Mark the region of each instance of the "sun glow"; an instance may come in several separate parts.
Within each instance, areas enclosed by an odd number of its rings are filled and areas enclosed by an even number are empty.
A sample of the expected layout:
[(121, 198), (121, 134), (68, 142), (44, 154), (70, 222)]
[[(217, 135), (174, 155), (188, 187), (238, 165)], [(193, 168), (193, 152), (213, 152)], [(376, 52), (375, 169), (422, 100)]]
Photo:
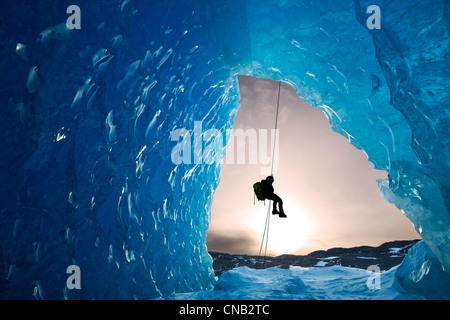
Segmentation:
[[(267, 249), (267, 255), (273, 255), (290, 254), (302, 248), (307, 243), (308, 239), (312, 232), (312, 224), (308, 214), (298, 203), (298, 202), (288, 197), (284, 197), (283, 200), (284, 208), (287, 218), (279, 218), (278, 215), (270, 215), (269, 231)], [(263, 222), (261, 218), (261, 214), (259, 214), (258, 225), (259, 225), (258, 232), (262, 237), (264, 225), (265, 217)], [(263, 209), (267, 213), (269, 203)], [(262, 249), (264, 252), (265, 246), (265, 242)], [(259, 211), (263, 208), (259, 207)]]

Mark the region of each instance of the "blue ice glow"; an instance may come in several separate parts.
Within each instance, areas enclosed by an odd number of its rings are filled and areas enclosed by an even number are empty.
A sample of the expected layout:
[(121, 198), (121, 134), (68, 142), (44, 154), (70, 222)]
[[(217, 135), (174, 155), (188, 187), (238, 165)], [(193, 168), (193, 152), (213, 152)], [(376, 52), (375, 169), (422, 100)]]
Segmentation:
[[(448, 7), (445, 1), (377, 1), (381, 11), (381, 29), (366, 29), (367, 9), (372, 3), (363, 0), (329, 1), (159, 1), (120, 0), (114, 1), (77, 1), (81, 11), (81, 29), (68, 30), (65, 26), (67, 5), (49, 1), (2, 9), (8, 41), (1, 49), (3, 74), (0, 98), (7, 111), (1, 121), (3, 141), (1, 151), (2, 166), (0, 240), (1, 274), (0, 296), (6, 298), (48, 299), (135, 298), (142, 299), (213, 288), (215, 282), (205, 240), (213, 194), (220, 178), (220, 164), (176, 165), (171, 161), (172, 142), (169, 134), (178, 127), (193, 130), (195, 121), (202, 121), (203, 130), (218, 129), (223, 133), (232, 128), (239, 101), (237, 74), (282, 80), (291, 84), (306, 102), (323, 110), (335, 131), (347, 137), (354, 146), (363, 150), (374, 167), (389, 172), (389, 180), (379, 182), (382, 195), (401, 209), (445, 268), (450, 270), (450, 196), (449, 145), (450, 117)], [(81, 290), (66, 289), (66, 268), (76, 264), (81, 270)]]

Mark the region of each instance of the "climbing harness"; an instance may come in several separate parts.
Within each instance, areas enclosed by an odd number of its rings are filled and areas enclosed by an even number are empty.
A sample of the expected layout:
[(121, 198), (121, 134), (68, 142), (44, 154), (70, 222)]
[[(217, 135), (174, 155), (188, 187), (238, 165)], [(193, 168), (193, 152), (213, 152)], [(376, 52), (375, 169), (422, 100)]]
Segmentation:
[[(258, 266), (260, 261), (262, 249), (265, 243), (263, 262), (262, 268), (264, 269), (265, 267), (265, 263), (267, 250), (269, 231), (270, 214), (271, 215), (270, 211), (273, 201), (270, 201), (269, 204), (267, 212), (266, 217), (265, 225), (262, 239), (258, 256)], [(279, 107), (280, 97), (281, 85), (281, 81), (279, 81), (278, 84), (278, 94), (276, 114), (275, 125), (275, 130), (273, 146), (272, 156), (271, 173), (271, 177), (273, 174), (273, 170), (275, 150), (276, 136), (277, 132), (278, 120)]]

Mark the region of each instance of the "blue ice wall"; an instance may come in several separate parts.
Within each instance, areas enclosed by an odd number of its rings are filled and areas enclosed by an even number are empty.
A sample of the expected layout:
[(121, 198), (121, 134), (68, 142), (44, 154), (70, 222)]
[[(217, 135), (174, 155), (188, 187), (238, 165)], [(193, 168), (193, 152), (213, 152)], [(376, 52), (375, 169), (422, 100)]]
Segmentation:
[[(232, 126), (239, 98), (236, 74), (244, 74), (289, 82), (311, 106), (321, 108), (334, 129), (367, 154), (369, 162), (375, 167), (389, 172), (389, 180), (379, 182), (382, 195), (401, 209), (446, 268), (450, 267), (449, 169), (449, 90), (448, 1), (378, 1), (381, 11), (381, 30), (369, 30), (366, 25), (368, 1), (193, 1), (78, 1), (81, 12), (81, 30), (68, 30), (65, 26), (69, 1), (31, 3), (19, 0), (7, 4), (1, 11), (2, 30), (0, 99), (5, 111), (1, 119), (2, 141), (1, 147), (0, 294), (1, 298), (50, 299), (132, 298), (143, 299), (169, 295), (174, 292), (208, 289), (214, 285), (213, 270), (206, 246), (206, 236), (214, 191), (219, 181), (220, 164), (174, 164), (170, 156), (175, 143), (170, 134), (179, 127), (194, 132), (194, 121), (202, 121), (202, 131), (212, 128), (224, 131)], [(82, 290), (68, 289), (66, 267), (74, 264), (80, 266)], [(193, 156), (199, 156), (198, 149), (192, 148)]]

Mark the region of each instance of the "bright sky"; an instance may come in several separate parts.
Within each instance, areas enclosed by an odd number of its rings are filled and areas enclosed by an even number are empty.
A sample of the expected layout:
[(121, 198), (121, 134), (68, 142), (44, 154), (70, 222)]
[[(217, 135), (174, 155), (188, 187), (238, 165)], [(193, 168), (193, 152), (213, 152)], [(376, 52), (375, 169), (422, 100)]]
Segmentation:
[[(394, 206), (385, 201), (379, 194), (376, 179), (386, 179), (388, 173), (371, 168), (364, 153), (351, 145), (347, 139), (332, 131), (328, 120), (319, 109), (311, 107), (298, 97), (294, 89), (282, 83), (278, 124), (279, 132), (279, 170), (274, 172), (274, 191), (282, 198), (287, 218), (281, 219), (277, 216), (271, 216), (267, 254), (272, 256), (284, 254), (306, 254), (315, 250), (324, 250), (334, 247), (349, 247), (365, 245), (377, 246), (387, 241), (415, 239), (420, 238), (409, 220)], [(207, 240), (208, 250), (239, 254), (258, 254), (260, 248), (269, 202), (254, 201), (252, 184), (267, 177), (261, 173), (263, 168), (270, 171), (270, 164), (260, 164), (269, 156), (272, 149), (269, 130), (274, 128), (278, 88), (278, 84), (270, 80), (239, 76), (241, 106), (236, 116), (234, 129), (252, 130), (258, 132), (257, 140), (267, 139), (269, 146), (266, 155), (260, 154), (264, 148), (257, 147), (257, 164), (249, 164), (248, 155), (244, 164), (231, 164), (227, 161), (222, 167), (221, 180), (214, 196), (211, 221)], [(269, 129), (265, 134), (258, 129)]]

